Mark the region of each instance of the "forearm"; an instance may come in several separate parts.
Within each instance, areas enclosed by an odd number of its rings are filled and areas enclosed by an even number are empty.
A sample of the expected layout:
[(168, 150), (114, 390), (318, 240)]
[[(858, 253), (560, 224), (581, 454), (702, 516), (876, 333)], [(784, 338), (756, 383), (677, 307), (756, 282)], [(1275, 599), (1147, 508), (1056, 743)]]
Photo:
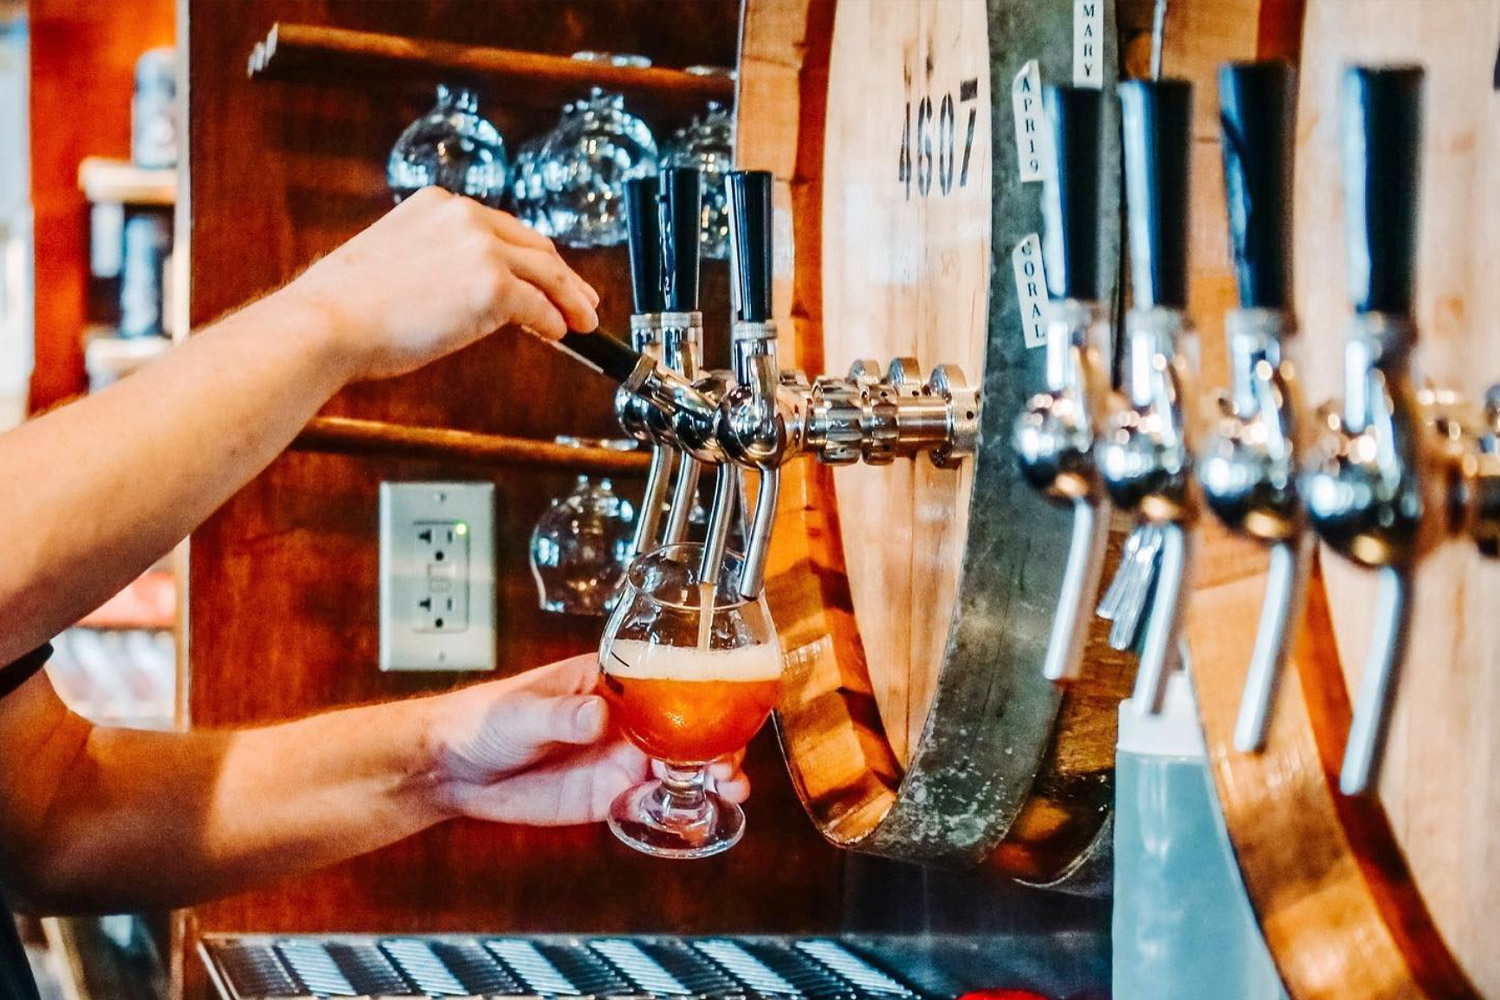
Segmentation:
[(197, 335), (153, 365), (101, 393), (64, 407), (0, 437), (0, 509), (7, 512), (0, 526), (0, 616), (0, 663), (10, 662), (103, 602), (156, 560), (268, 464), (343, 383), (349, 373), (332, 348), (328, 316), (290, 296), (277, 296), (249, 307)]
[(406, 837), (449, 815), (428, 742), (432, 698), (340, 711), (268, 728), (230, 733), (165, 734), (85, 727), (73, 733), (74, 751), (55, 783), (55, 795), (35, 823), (6, 831), (11, 853), (10, 870), (30, 873), (16, 888), (26, 906), (47, 912), (106, 912), (124, 907), (172, 907), (216, 897), (330, 864)]

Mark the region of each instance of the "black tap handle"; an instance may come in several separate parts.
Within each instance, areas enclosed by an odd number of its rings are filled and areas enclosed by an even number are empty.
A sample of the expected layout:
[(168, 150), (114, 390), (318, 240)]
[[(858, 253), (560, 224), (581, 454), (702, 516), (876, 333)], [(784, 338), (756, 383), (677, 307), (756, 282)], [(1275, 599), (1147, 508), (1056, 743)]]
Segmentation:
[(1341, 133), (1351, 300), (1357, 312), (1384, 312), (1407, 315), (1413, 310), (1422, 130), (1423, 69), (1413, 66), (1373, 67), (1354, 66), (1345, 71), (1341, 99)]
[(626, 344), (603, 332), (584, 333), (569, 330), (555, 345), (597, 371), (622, 383), (632, 374), (643, 356)]
[(727, 178), (730, 223), (732, 300), (736, 321), (761, 323), (770, 321), (772, 310), (772, 174), (766, 171), (732, 171)]
[(1192, 114), (1192, 86), (1184, 80), (1133, 80), (1118, 85), (1123, 124), (1123, 143), (1134, 306), (1182, 309), (1187, 305), (1188, 275), (1187, 268), (1190, 158)]
[(1044, 267), (1049, 296), (1052, 300), (1074, 299), (1098, 302), (1102, 297), (1100, 256), (1102, 95), (1098, 89), (1047, 84), (1042, 94), (1055, 152), (1055, 171), (1043, 181)]
[(663, 278), (659, 210), (659, 184), (655, 176), (627, 180), (624, 185), (625, 211), (631, 272), (634, 309), (636, 314), (661, 312), (663, 308)]
[(676, 312), (691, 312), (698, 310), (699, 290), (702, 189), (701, 172), (695, 168), (669, 168), (662, 172), (661, 230), (664, 283), (664, 310)]
[(1227, 63), (1219, 69), (1219, 90), (1224, 172), (1231, 245), (1241, 307), (1285, 310), (1291, 308), (1292, 266), (1291, 219), (1296, 82), (1294, 70), (1282, 61)]

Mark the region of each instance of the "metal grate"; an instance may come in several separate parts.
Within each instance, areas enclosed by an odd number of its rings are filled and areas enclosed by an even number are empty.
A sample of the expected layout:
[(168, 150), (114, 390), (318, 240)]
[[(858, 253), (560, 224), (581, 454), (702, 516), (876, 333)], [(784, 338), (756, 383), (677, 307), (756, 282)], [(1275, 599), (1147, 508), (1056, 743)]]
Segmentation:
[(204, 956), (224, 1000), (270, 1000), (337, 997), (526, 998), (533, 1000), (677, 1000), (938, 1000), (914, 988), (872, 957), (839, 940), (756, 937), (683, 938), (660, 936), (616, 936), (592, 938), (287, 936), (283, 937), (218, 937), (203, 942)]

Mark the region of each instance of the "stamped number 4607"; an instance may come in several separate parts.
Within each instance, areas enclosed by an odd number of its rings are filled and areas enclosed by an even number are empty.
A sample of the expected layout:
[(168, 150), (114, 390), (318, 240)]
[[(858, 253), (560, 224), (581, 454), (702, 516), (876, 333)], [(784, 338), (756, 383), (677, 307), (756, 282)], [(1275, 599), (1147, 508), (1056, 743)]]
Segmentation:
[(953, 188), (956, 174), (959, 188), (967, 185), (978, 113), (978, 78), (961, 81), (957, 103), (968, 111), (961, 159), (957, 150), (957, 111), (953, 92), (942, 94), (934, 123), (933, 96), (924, 96), (917, 102), (914, 123), (912, 101), (906, 101), (900, 149), (898, 181), (904, 185), (906, 199), (911, 199), (914, 179), (918, 196), (929, 197), (936, 179), (939, 192), (946, 196)]

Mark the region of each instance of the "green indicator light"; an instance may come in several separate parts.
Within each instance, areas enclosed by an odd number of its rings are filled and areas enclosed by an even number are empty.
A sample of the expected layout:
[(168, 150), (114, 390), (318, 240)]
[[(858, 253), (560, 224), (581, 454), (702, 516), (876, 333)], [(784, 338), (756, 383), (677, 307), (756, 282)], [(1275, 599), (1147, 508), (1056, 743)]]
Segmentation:
[(467, 534), (468, 526), (466, 523), (460, 522), (455, 525), (456, 534), (461, 536)]

